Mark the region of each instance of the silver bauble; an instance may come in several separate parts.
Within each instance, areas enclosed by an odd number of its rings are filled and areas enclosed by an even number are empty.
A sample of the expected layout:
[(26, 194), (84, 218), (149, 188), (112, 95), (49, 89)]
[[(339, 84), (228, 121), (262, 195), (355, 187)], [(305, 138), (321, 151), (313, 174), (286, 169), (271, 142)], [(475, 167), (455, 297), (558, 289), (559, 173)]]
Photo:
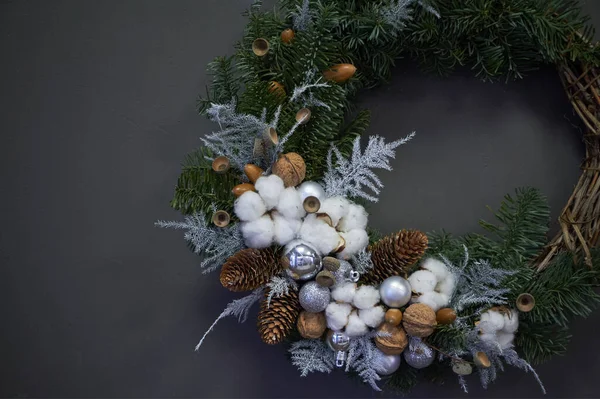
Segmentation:
[(313, 181), (306, 181), (299, 185), (296, 189), (300, 196), (303, 202), (308, 196), (314, 196), (322, 202), (325, 198), (325, 191), (321, 185)]
[(322, 267), (322, 260), (320, 255), (315, 249), (308, 245), (297, 240), (289, 243), (285, 246), (283, 261), (286, 272), (292, 279), (306, 281), (315, 277)]
[(406, 363), (412, 367), (417, 369), (421, 369), (427, 367), (433, 363), (435, 356), (434, 351), (419, 339), (411, 338), (410, 344), (403, 352)]
[(340, 267), (334, 273), (335, 280), (337, 285), (339, 285), (352, 280), (352, 276), (351, 275), (353, 270), (351, 265), (347, 260), (339, 259), (340, 263)]
[(388, 306), (394, 308), (399, 308), (407, 304), (411, 299), (411, 295), (412, 295), (410, 283), (405, 279), (399, 276), (393, 276), (384, 280), (379, 289), (381, 300)]
[(302, 286), (299, 292), (299, 301), (303, 309), (309, 312), (316, 313), (324, 311), (330, 302), (331, 296), (329, 288), (321, 286), (315, 281), (310, 281)]
[(400, 367), (401, 361), (401, 355), (387, 355), (380, 350), (376, 348), (375, 355), (373, 361), (373, 367), (379, 375), (390, 375), (394, 373)]
[(335, 351), (345, 351), (349, 348), (350, 344), (350, 337), (343, 332), (341, 332), (330, 330), (327, 335), (326, 341), (330, 348)]

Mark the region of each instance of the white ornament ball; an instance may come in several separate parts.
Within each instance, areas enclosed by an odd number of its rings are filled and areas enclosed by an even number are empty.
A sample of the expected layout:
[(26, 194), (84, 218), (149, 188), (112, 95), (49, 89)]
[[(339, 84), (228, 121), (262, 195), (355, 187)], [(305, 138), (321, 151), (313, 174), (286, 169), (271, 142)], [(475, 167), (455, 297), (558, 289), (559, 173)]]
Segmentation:
[(411, 292), (411, 285), (407, 280), (399, 276), (393, 276), (384, 280), (379, 289), (381, 300), (388, 306), (394, 308), (399, 308), (405, 305), (410, 301), (412, 293)]
[(242, 235), (243, 235), (246, 246), (250, 248), (267, 248), (272, 244), (274, 235), (274, 229), (273, 222), (269, 215), (264, 215), (263, 217), (251, 222), (243, 222), (241, 226)]
[(352, 310), (352, 306), (349, 304), (332, 302), (327, 305), (325, 312), (327, 323), (328, 328), (337, 331), (343, 329), (347, 325), (349, 316)]
[(241, 221), (246, 222), (255, 221), (265, 214), (266, 210), (266, 206), (263, 200), (257, 192), (249, 191), (240, 196), (234, 203), (234, 211), (236, 215)]
[(368, 309), (374, 307), (380, 300), (380, 295), (378, 290), (372, 286), (368, 285), (364, 285), (359, 287), (354, 296), (353, 301), (354, 306), (359, 309)]
[(319, 201), (323, 201), (325, 197), (325, 191), (320, 184), (313, 181), (306, 181), (297, 187), (297, 190), (302, 201), (304, 201), (307, 197), (311, 196), (316, 197)]
[(380, 350), (376, 348), (373, 362), (373, 366), (376, 372), (380, 375), (386, 376), (392, 374), (397, 371), (401, 364), (401, 355), (387, 355)]
[(277, 206), (280, 196), (284, 190), (284, 184), (282, 179), (278, 176), (274, 174), (267, 176), (263, 176), (258, 178), (255, 184), (256, 189), (263, 200), (268, 210), (272, 209)]
[(310, 281), (302, 286), (299, 292), (299, 302), (303, 309), (309, 312), (316, 313), (323, 311), (326, 309), (330, 302), (330, 290), (326, 287), (320, 285), (314, 281)]
[(408, 278), (413, 291), (420, 293), (433, 292), (437, 284), (437, 279), (433, 273), (427, 270), (418, 270), (410, 275)]
[(368, 331), (368, 327), (360, 318), (357, 311), (355, 310), (351, 312), (348, 320), (348, 324), (346, 325), (345, 332), (349, 337), (357, 337), (365, 335)]

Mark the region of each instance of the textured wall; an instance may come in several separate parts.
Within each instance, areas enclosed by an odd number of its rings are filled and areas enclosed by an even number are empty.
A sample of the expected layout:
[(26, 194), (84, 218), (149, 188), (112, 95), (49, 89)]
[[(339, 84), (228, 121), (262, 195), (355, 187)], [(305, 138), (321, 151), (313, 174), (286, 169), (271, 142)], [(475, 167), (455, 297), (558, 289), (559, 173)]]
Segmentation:
[[(208, 82), (203, 68), (214, 56), (230, 53), (244, 26), (241, 14), (251, 0), (106, 1), (102, 2), (62, 1), (10, 1), (0, 4), (0, 47), (2, 54), (0, 89), (0, 168), (2, 187), (0, 221), (0, 312), (2, 316), (0, 395), (23, 397), (218, 397), (297, 396), (370, 397), (376, 394), (347, 380), (342, 373), (301, 378), (279, 348), (262, 345), (252, 322), (240, 326), (232, 320), (222, 321), (197, 355), (192, 351), (197, 341), (232, 296), (221, 287), (216, 275), (202, 277), (179, 232), (154, 229), (153, 220), (179, 218), (168, 206), (183, 155), (199, 144), (198, 137), (213, 127), (194, 112), (195, 98)], [(391, 85), (363, 95), (361, 105), (373, 108), (372, 132), (395, 138), (417, 129), (417, 139), (399, 150), (393, 173), (382, 174), (386, 187), (380, 204), (372, 208), (372, 224), (386, 232), (406, 226), (426, 230), (443, 227), (460, 234), (477, 228), (477, 219), (489, 215), (484, 206), (496, 206), (503, 195), (521, 185), (539, 186), (548, 196), (556, 217), (575, 182), (583, 150), (575, 119), (551, 67), (510, 85), (480, 83), (463, 71), (450, 80), (420, 75), (410, 63), (401, 63)], [(600, 311), (586, 322), (576, 322), (569, 355), (538, 368), (551, 396), (578, 397), (599, 395), (594, 379), (600, 372), (600, 361), (590, 345), (600, 324)], [(510, 371), (485, 393), (496, 397), (541, 395), (531, 375)], [(423, 384), (414, 391), (415, 397), (444, 397), (460, 395), (457, 385), (450, 383), (442, 387)], [(586, 7), (600, 24), (600, 5), (588, 0)], [(473, 396), (484, 395), (473, 379)]]

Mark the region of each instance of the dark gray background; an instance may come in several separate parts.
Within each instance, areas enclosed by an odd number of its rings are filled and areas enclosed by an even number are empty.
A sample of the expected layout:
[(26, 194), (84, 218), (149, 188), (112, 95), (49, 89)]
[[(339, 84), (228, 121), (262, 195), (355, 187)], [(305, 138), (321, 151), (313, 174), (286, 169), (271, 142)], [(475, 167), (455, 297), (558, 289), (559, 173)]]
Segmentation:
[[(1, 94), (0, 300), (2, 323), (0, 395), (23, 397), (213, 397), (302, 396), (369, 397), (377, 394), (346, 379), (343, 373), (300, 378), (281, 348), (262, 345), (252, 321), (240, 326), (233, 320), (222, 320), (199, 353), (192, 352), (197, 340), (233, 296), (220, 286), (217, 275), (201, 276), (197, 258), (187, 250), (180, 233), (153, 228), (154, 219), (179, 219), (168, 206), (182, 159), (213, 126), (195, 113), (195, 98), (208, 82), (204, 66), (215, 56), (229, 53), (242, 31), (245, 19), (240, 15), (251, 0), (135, 1), (3, 1), (0, 6)], [(577, 179), (583, 151), (577, 123), (552, 67), (510, 85), (481, 83), (464, 74), (448, 79), (423, 76), (409, 63), (402, 63), (395, 73), (393, 84), (362, 96), (362, 105), (374, 109), (371, 132), (395, 138), (417, 129), (417, 139), (399, 150), (392, 173), (381, 174), (387, 186), (378, 205), (372, 208), (371, 223), (385, 232), (407, 227), (428, 230), (443, 227), (458, 233), (476, 230), (478, 218), (488, 216), (485, 205), (497, 206), (503, 195), (518, 186), (532, 185), (545, 190), (556, 218)], [(598, 397), (599, 356), (597, 346), (600, 311), (586, 321), (575, 321), (569, 355), (537, 368), (552, 397)], [(532, 376), (511, 370), (485, 393), (471, 377), (472, 396), (540, 396)], [(462, 396), (455, 382), (440, 386), (422, 384), (412, 392), (415, 397)], [(600, 26), (600, 5), (589, 0), (586, 7)]]

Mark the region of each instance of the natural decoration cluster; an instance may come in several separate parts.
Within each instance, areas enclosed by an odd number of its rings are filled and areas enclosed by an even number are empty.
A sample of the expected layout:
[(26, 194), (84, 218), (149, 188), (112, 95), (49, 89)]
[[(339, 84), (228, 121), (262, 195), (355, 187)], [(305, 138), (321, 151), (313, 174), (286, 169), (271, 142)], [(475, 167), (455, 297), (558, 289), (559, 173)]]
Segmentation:
[(197, 350), (218, 321), (230, 315), (244, 322), (252, 305), (259, 302), (258, 335), (267, 344), (285, 343), (301, 375), (338, 369), (354, 374), (377, 391), (385, 386), (407, 391), (426, 370), (451, 369), (466, 392), (468, 376), (475, 373), (486, 388), (507, 364), (532, 373), (544, 389), (532, 366), (566, 350), (570, 319), (588, 315), (600, 299), (593, 289), (597, 276), (597, 251), (587, 247), (585, 260), (554, 248), (543, 269), (531, 264), (545, 250), (549, 211), (545, 198), (536, 189), (524, 188), (505, 198), (495, 216), (498, 224), (481, 222), (488, 234), (471, 234), (458, 238), (444, 232), (426, 234), (407, 228), (378, 239), (368, 229), (367, 201), (377, 202), (383, 184), (374, 171), (389, 170), (397, 148), (414, 137), (414, 132), (391, 143), (372, 135), (362, 149), (360, 138), (368, 128), (369, 111), (354, 111), (349, 101), (356, 92), (388, 78), (393, 61), (403, 53), (412, 54), (429, 68), (445, 74), (458, 65), (471, 64), (480, 78), (517, 77), (541, 63), (571, 58), (594, 64), (598, 54), (589, 44), (591, 33), (574, 2), (567, 0), (452, 1), (380, 0), (279, 0), (277, 12), (261, 12), (259, 1), (247, 12), (250, 21), (234, 56), (217, 58), (209, 67), (214, 82), (199, 103), (199, 111), (217, 124), (214, 132), (202, 136), (203, 146), (186, 158), (171, 206), (185, 214), (184, 222), (158, 222), (159, 226), (183, 229), (191, 248), (200, 255), (203, 272), (220, 271), (220, 281), (229, 291), (250, 293), (230, 303), (198, 343)]

